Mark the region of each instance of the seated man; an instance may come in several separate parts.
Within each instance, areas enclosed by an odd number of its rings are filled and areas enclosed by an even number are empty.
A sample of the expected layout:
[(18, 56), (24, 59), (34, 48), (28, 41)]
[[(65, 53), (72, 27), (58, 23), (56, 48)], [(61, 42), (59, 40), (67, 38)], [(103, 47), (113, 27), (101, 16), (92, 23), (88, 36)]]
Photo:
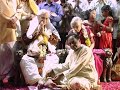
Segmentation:
[[(49, 41), (50, 36), (53, 34), (57, 37), (55, 38), (60, 38), (58, 33), (54, 26), (51, 23), (49, 19), (49, 12), (46, 10), (40, 10), (39, 14), (36, 18), (39, 20), (34, 21), (35, 17), (32, 22), (31, 22), (26, 35), (30, 40), (32, 40), (28, 46), (27, 53), (23, 56), (21, 62), (20, 60), (20, 65), (23, 75), (25, 79), (26, 83), (31, 85), (35, 84), (39, 82), (39, 83), (43, 83), (44, 80), (43, 79), (40, 75), (39, 73), (43, 72), (41, 70), (44, 64), (44, 61), (46, 57), (47, 52), (47, 48), (49, 51), (51, 48), (49, 44), (52, 44)], [(42, 48), (39, 46), (46, 46), (46, 48), (42, 47)], [(36, 24), (31, 24), (31, 23), (35, 23)], [(42, 57), (42, 61), (41, 59)], [(44, 43), (45, 42), (47, 43)], [(46, 53), (43, 53), (44, 52)]]
[(91, 88), (96, 89), (98, 88), (97, 81), (98, 83), (98, 75), (95, 67), (95, 63), (93, 54), (91, 49), (88, 47), (80, 43), (79, 38), (80, 37), (76, 34), (70, 34), (69, 36), (68, 34), (67, 41), (68, 45), (70, 46), (72, 50), (71, 49), (66, 59), (65, 63), (56, 65), (56, 67), (55, 67), (46, 74), (46, 78), (49, 79), (47, 78), (52, 78), (52, 80), (55, 84), (59, 85), (63, 85), (67, 86), (68, 89), (73, 90), (80, 90), (82, 89), (86, 90), (90, 90)]

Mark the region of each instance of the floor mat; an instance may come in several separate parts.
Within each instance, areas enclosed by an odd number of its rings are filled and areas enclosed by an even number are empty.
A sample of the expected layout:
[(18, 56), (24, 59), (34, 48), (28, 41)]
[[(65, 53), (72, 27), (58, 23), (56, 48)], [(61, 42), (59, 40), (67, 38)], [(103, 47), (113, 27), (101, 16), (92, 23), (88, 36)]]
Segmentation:
[(102, 90), (120, 90), (120, 81), (116, 81), (118, 82), (114, 82), (104, 83), (102, 81), (101, 86), (102, 84)]
[[(107, 83), (101, 82), (102, 88), (102, 90), (120, 90), (120, 81), (118, 81), (114, 82), (116, 81)], [(9, 86), (11, 87), (5, 87), (7, 88), (0, 87), (0, 90), (36, 90), (38, 89), (34, 86), (20, 87), (15, 87)]]

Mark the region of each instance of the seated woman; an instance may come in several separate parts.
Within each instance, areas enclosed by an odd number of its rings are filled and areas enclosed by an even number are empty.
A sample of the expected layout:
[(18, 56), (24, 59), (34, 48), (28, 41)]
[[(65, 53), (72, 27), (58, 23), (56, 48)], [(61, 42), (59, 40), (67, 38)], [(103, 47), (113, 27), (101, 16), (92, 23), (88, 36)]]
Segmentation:
[[(22, 70), (26, 83), (31, 85), (36, 83), (40, 81), (41, 82), (43, 82), (43, 80), (38, 71), (42, 72), (41, 71), (41, 67), (43, 67), (44, 61), (42, 61), (41, 62), (41, 57), (45, 57), (42, 60), (45, 59), (46, 54), (48, 53), (46, 51), (48, 47), (49, 51), (51, 48), (49, 46), (50, 42), (47, 40), (51, 37), (49, 36), (53, 34), (55, 35), (57, 39), (59, 39), (59, 35), (55, 28), (54, 27), (50, 22), (49, 17), (49, 12), (46, 10), (40, 10), (39, 14), (36, 20), (37, 21), (36, 24), (39, 22), (39, 23), (38, 27), (30, 26), (33, 24), (30, 24), (30, 25), (27, 32), (27, 37), (32, 40), (33, 40), (29, 45), (28, 47), (27, 54), (26, 54), (23, 56), (21, 61), (20, 64)], [(32, 22), (34, 23), (36, 22)]]
[(80, 40), (78, 35), (73, 33), (73, 34), (68, 35), (67, 40), (68, 44), (72, 50), (69, 53), (65, 61), (65, 63), (56, 65), (57, 66), (52, 69), (52, 70), (48, 72), (46, 76), (49, 78), (52, 77), (52, 80), (55, 84), (60, 85), (65, 85), (67, 86), (69, 90), (90, 90), (92, 87), (92, 89), (96, 89), (98, 90), (97, 87), (98, 87), (97, 83), (98, 79), (98, 75), (96, 70), (95, 67), (94, 57), (91, 49), (84, 45), (80, 43)]

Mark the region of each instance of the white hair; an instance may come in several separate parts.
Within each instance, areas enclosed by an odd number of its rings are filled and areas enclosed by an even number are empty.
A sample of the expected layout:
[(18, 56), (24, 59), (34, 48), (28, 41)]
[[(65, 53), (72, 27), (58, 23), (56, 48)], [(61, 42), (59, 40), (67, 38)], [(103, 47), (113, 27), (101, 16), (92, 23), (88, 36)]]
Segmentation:
[(81, 18), (76, 16), (77, 17), (73, 17), (73, 19), (72, 19), (70, 24), (72, 28), (76, 23), (77, 23), (81, 22), (82, 24), (82, 19)]
[(49, 11), (45, 9), (41, 9), (40, 11), (39, 9), (38, 16), (39, 16), (43, 15), (47, 13), (49, 16), (50, 18), (50, 11)]
[(50, 31), (54, 34), (60, 39), (59, 33), (58, 32), (51, 22), (50, 19), (50, 11), (49, 11), (45, 9), (41, 9), (39, 12), (38, 17), (39, 22), (40, 20), (41, 15), (48, 14), (49, 17), (48, 22), (46, 25), (46, 28), (52, 30)]

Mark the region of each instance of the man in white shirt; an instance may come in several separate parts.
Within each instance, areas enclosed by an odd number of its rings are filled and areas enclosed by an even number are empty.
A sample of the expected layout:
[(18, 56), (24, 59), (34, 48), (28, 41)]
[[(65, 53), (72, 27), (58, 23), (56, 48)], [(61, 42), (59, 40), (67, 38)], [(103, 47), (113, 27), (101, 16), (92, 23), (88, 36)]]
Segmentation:
[(98, 90), (97, 87), (98, 89), (98, 85), (97, 83), (98, 79), (98, 75), (96, 70), (95, 67), (94, 57), (92, 51), (89, 47), (86, 46), (81, 44), (79, 40), (79, 35), (75, 34), (69, 34), (67, 39), (67, 43), (71, 48), (71, 49), (65, 61), (66, 62), (62, 64), (58, 64), (49, 71), (48, 72), (46, 75), (48, 78), (52, 78), (53, 82), (58, 85), (64, 85), (68, 87), (68, 90), (88, 90), (93, 89)]
[[(44, 84), (43, 83), (44, 81), (42, 77), (40, 76), (39, 71), (40, 69), (38, 68), (41, 68), (44, 63), (43, 63), (39, 61), (40, 59), (41, 53), (42, 55), (41, 48), (39, 46), (40, 41), (41, 43), (41, 39), (44, 40), (44, 38), (40, 38), (38, 37), (30, 43), (28, 47), (27, 53), (23, 56), (21, 61), (20, 62), (21, 69), (23, 73), (26, 83), (32, 85), (36, 83)], [(30, 22), (30, 27), (28, 28), (27, 35), (28, 38), (31, 39), (37, 34), (38, 36), (43, 35), (48, 36), (46, 37), (50, 38), (50, 36), (53, 32), (58, 38), (60, 38), (58, 33), (56, 29), (54, 27), (50, 22), (49, 17), (50, 16), (48, 11), (44, 9), (43, 11), (41, 8), (38, 18), (37, 17), (33, 19), (34, 20)], [(49, 42), (48, 44), (49, 40), (46, 45), (46, 48), (47, 46), (49, 50), (53, 47), (49, 47)], [(45, 53), (45, 57), (46, 55), (48, 53)], [(35, 24), (32, 24), (33, 23)]]

